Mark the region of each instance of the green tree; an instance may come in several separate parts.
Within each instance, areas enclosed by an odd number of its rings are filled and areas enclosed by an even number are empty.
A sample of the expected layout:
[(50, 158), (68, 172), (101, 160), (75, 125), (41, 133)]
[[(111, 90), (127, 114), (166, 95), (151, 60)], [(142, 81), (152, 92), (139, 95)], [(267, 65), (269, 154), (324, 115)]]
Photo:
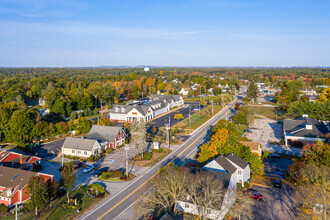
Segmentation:
[(251, 99), (254, 99), (258, 97), (258, 88), (256, 84), (255, 84), (253, 80), (248, 87), (247, 92), (247, 97)]
[(143, 159), (143, 154), (145, 151), (147, 147), (147, 143), (146, 140), (147, 136), (146, 127), (146, 122), (142, 120), (140, 121), (134, 121), (131, 125), (130, 131), (132, 139), (132, 141), (135, 145), (138, 151), (142, 156)]
[(48, 189), (43, 177), (39, 176), (35, 177), (32, 177), (29, 181), (27, 186), (27, 190), (26, 194), (28, 194), (30, 198), (32, 204), (35, 210), (35, 214), (38, 215), (38, 208), (42, 207), (47, 200), (48, 198)]
[(62, 171), (61, 172), (61, 184), (66, 190), (67, 197), (68, 203), (70, 203), (69, 190), (73, 187), (76, 180), (76, 174), (74, 171), (73, 164), (71, 163), (66, 163), (64, 166)]
[(270, 81), (268, 77), (266, 77), (264, 81), (264, 86), (266, 87), (270, 86)]
[(76, 112), (72, 111), (74, 112), (71, 112), (70, 116), (70, 120), (73, 121), (77, 118), (77, 116)]

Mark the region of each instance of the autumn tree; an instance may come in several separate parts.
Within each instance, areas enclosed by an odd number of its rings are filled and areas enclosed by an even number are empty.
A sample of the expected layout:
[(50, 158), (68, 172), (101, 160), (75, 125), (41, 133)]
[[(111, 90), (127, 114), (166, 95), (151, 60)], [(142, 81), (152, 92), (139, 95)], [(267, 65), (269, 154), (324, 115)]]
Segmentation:
[(146, 122), (142, 120), (138, 120), (140, 121), (135, 121), (131, 124), (130, 131), (132, 139), (132, 141), (135, 145), (138, 151), (142, 156), (143, 159), (143, 154), (145, 151), (147, 147), (147, 143), (146, 140), (147, 136), (146, 127)]
[(321, 102), (325, 102), (330, 100), (330, 88), (325, 88), (320, 95), (318, 101)]
[(174, 116), (174, 120), (175, 119), (179, 121), (184, 118), (182, 114), (175, 114)]
[(229, 215), (238, 218), (238, 220), (245, 219), (252, 219), (253, 217), (253, 206), (255, 202), (255, 200), (245, 194), (244, 194), (242, 190), (237, 190), (237, 191), (232, 199), (234, 202), (230, 209), (229, 210)]
[(35, 215), (38, 215), (38, 209), (44, 205), (48, 198), (48, 189), (43, 177), (42, 176), (38, 176), (36, 177), (32, 177), (29, 181), (27, 186), (27, 190), (26, 194), (29, 195), (30, 199), (32, 205), (35, 210)]

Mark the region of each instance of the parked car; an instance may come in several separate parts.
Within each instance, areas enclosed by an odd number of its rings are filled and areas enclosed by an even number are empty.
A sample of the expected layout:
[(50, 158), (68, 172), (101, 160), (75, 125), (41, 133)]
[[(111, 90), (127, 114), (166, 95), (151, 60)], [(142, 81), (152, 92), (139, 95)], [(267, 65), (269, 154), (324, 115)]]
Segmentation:
[(94, 168), (94, 166), (92, 165), (88, 165), (83, 171), (83, 173), (87, 173), (93, 170)]
[(277, 154), (273, 153), (275, 154), (270, 154), (267, 156), (271, 159), (280, 159), (280, 156), (281, 155)]
[(260, 193), (254, 193), (250, 194), (250, 197), (257, 200), (258, 201), (262, 200), (262, 194)]
[(249, 133), (253, 133), (253, 130), (251, 129), (247, 129), (245, 130), (244, 131), (244, 132)]
[(196, 163), (188, 163), (184, 164), (184, 167), (200, 167), (200, 165)]
[(108, 171), (109, 169), (109, 167), (102, 167), (104, 168), (97, 169), (95, 172), (95, 176), (99, 176), (104, 172)]
[(284, 176), (285, 178), (285, 173), (278, 171), (276, 172), (275, 172), (272, 174), (279, 176), (283, 178)]
[(281, 188), (281, 180), (275, 179), (273, 185), (274, 187)]
[(81, 166), (82, 168), (82, 163), (80, 161), (76, 161), (73, 166), (73, 167), (75, 170), (80, 168)]

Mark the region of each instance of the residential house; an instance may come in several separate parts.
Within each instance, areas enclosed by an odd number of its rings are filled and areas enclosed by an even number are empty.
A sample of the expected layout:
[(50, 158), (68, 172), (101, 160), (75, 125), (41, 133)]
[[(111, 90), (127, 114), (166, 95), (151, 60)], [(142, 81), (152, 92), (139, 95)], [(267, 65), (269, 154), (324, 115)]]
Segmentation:
[(250, 169), (249, 164), (242, 159), (236, 156), (235, 154), (231, 153), (226, 156), (222, 155), (219, 156), (215, 159), (204, 166), (203, 168), (206, 169), (216, 170), (232, 174), (236, 180), (236, 182), (242, 184), (242, 185), (250, 179)]
[(255, 153), (259, 155), (260, 158), (262, 155), (261, 144), (257, 142), (251, 142), (241, 141), (239, 142), (245, 146), (249, 147), (252, 153)]
[(157, 95), (166, 95), (167, 94), (167, 90), (158, 90), (157, 93)]
[(4, 166), (9, 167), (23, 169), (28, 170), (32, 170), (36, 164), (40, 164), (40, 162), (41, 158), (29, 155), (24, 155), (19, 153), (7, 151), (2, 150), (4, 151), (0, 151), (0, 166)]
[(43, 177), (45, 182), (53, 181), (53, 175), (35, 172), (19, 169), (12, 168), (4, 166), (0, 167), (0, 204), (3, 204), (7, 206), (12, 206), (17, 203), (19, 204), (24, 202), (28, 200), (29, 196), (26, 188), (28, 183), (31, 178), (39, 176)]
[(84, 158), (88, 158), (92, 155), (94, 156), (99, 154), (102, 148), (100, 142), (97, 140), (89, 139), (74, 137), (67, 137), (64, 142), (62, 146), (62, 154), (66, 155), (79, 157)]
[(124, 144), (125, 143), (126, 135), (125, 131), (123, 126), (119, 125), (115, 126), (105, 126), (93, 125), (90, 131), (86, 137), (85, 139), (96, 140), (101, 144), (102, 149), (111, 148), (115, 148)]
[(188, 96), (190, 89), (191, 88), (183, 88), (179, 91), (179, 95), (180, 94), (183, 96)]
[(318, 101), (319, 97), (318, 95), (304, 95), (303, 97), (307, 98), (308, 100), (308, 101), (312, 102), (316, 102), (317, 99)]
[(283, 132), (285, 141), (285, 145), (291, 145), (294, 143), (296, 144), (297, 142), (303, 145), (307, 144), (314, 143), (318, 140), (324, 141), (326, 140), (324, 136), (328, 133), (329, 133), (329, 123), (327, 123), (313, 119), (308, 117), (308, 115), (303, 115), (303, 117), (295, 119), (285, 119), (283, 122)]
[(125, 105), (114, 105), (110, 112), (110, 120), (120, 122), (131, 122), (136, 121), (143, 120), (147, 122), (152, 120), (157, 117), (170, 111), (172, 108), (180, 106), (184, 104), (183, 98), (179, 95), (151, 95), (148, 101), (142, 102), (138, 101), (130, 102)]
[(315, 91), (312, 89), (303, 89), (305, 90), (301, 90), (298, 92), (302, 93), (303, 96), (315, 96), (316, 95), (316, 91)]
[[(190, 201), (188, 196), (184, 199), (179, 200), (176, 205), (177, 205), (177, 209), (189, 214), (197, 215), (200, 210), (203, 210), (206, 215), (207, 219), (215, 219), (219, 220), (223, 219), (234, 202), (234, 196), (236, 192), (237, 188), (236, 178), (234, 174), (220, 171), (220, 170), (207, 169), (204, 167), (202, 168), (190, 168), (191, 172), (195, 173), (206, 172), (212, 175), (223, 183), (223, 186), (225, 190), (224, 196), (220, 209), (215, 209), (209, 208), (206, 210), (202, 207), (197, 206)], [(195, 180), (190, 180), (193, 181)]]

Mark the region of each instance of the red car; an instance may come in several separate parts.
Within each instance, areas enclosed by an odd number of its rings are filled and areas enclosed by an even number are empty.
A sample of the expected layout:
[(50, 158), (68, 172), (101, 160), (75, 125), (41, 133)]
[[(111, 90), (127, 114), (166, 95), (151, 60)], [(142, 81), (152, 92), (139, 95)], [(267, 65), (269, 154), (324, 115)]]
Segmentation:
[(258, 193), (254, 193), (250, 194), (250, 196), (251, 197), (259, 201), (262, 200), (262, 194)]
[(74, 169), (78, 169), (78, 168), (82, 167), (82, 163), (78, 161), (74, 163), (73, 167)]

